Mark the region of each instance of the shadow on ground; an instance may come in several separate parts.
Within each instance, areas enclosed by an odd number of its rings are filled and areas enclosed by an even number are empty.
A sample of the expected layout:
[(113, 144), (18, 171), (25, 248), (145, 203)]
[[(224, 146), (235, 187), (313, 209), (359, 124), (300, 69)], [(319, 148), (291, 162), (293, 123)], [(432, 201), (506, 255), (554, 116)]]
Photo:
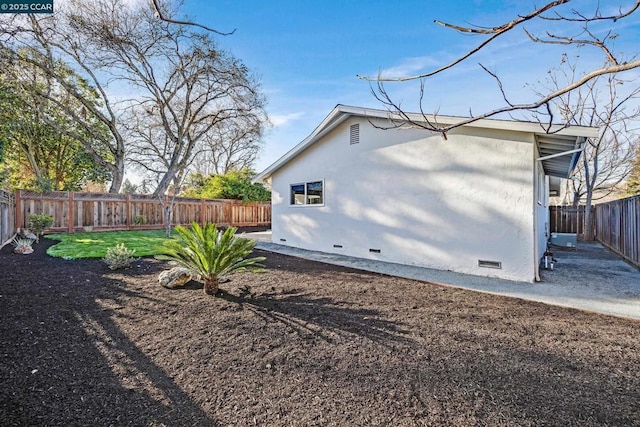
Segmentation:
[[(100, 261), (83, 261), (87, 267), (84, 275), (69, 275), (65, 267), (74, 262), (51, 258), (37, 254), (33, 256), (12, 255), (5, 247), (0, 254), (0, 276), (3, 284), (0, 289), (0, 310), (2, 317), (0, 324), (0, 374), (4, 386), (0, 388), (0, 417), (3, 426), (74, 425), (214, 425), (215, 421), (184, 393), (165, 372), (150, 360), (121, 330), (113, 320), (114, 314), (121, 308), (119, 301), (125, 298), (149, 298), (124, 288), (118, 281), (100, 279), (101, 286), (97, 293), (90, 285), (91, 279), (104, 275), (104, 267)], [(25, 270), (36, 271), (37, 283), (24, 283), (20, 278)], [(44, 252), (48, 243), (44, 241), (35, 246), (36, 251)]]

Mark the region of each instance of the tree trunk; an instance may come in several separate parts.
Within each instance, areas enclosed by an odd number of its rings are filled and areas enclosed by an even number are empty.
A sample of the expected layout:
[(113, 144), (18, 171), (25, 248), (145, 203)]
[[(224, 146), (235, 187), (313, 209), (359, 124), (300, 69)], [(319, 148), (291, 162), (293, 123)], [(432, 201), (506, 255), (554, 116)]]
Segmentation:
[(595, 235), (594, 231), (595, 227), (595, 217), (593, 214), (592, 208), (589, 206), (585, 206), (585, 226), (584, 241), (595, 241)]
[(584, 224), (584, 241), (595, 241), (594, 231), (595, 227), (594, 226), (594, 220), (595, 218), (591, 203), (592, 203), (592, 199), (590, 194), (587, 194), (585, 209)]
[(120, 159), (117, 159), (114, 165), (110, 169), (112, 177), (111, 185), (108, 192), (114, 194), (118, 193), (121, 187), (124, 180), (124, 158)]
[(165, 200), (163, 204), (163, 208), (165, 213), (164, 218), (165, 235), (167, 239), (170, 238), (171, 232), (172, 210), (172, 205), (173, 203), (170, 204)]
[(116, 171), (118, 172), (112, 174), (112, 179), (110, 187), (107, 193), (116, 194), (120, 191), (120, 188), (122, 184), (124, 176), (124, 174), (119, 171)]
[(205, 277), (204, 280), (204, 285), (203, 289), (205, 294), (209, 295), (213, 295), (215, 296), (218, 290), (219, 286), (219, 279), (216, 277), (211, 277), (209, 278)]

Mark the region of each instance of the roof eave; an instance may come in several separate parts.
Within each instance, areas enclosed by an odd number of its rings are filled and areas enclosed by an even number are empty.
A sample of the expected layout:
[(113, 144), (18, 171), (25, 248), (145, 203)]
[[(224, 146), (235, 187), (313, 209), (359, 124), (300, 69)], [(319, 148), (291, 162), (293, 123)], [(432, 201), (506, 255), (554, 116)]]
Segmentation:
[[(266, 181), (270, 176), (319, 139), (351, 116), (407, 121), (396, 114), (383, 110), (349, 106), (338, 104), (330, 113), (315, 129), (311, 134), (259, 174), (254, 177), (252, 183)], [(462, 126), (469, 127), (527, 132), (537, 135), (547, 135), (562, 137), (571, 137), (576, 138), (576, 145), (580, 139), (582, 145), (587, 137), (598, 137), (598, 129), (593, 127), (577, 126), (568, 127), (559, 125), (547, 126), (540, 123), (511, 121), (494, 119), (481, 119)], [(458, 123), (466, 119), (459, 117), (434, 115), (428, 118), (435, 123), (442, 125), (450, 125)], [(426, 120), (421, 113), (408, 113), (408, 119), (418, 122)], [(578, 162), (580, 152), (571, 159), (568, 175)]]
[(539, 157), (536, 160), (540, 161), (546, 175), (561, 178), (569, 178), (577, 164), (584, 149), (584, 145), (587, 138), (582, 136), (576, 136), (572, 138), (566, 136), (550, 135), (545, 134), (543, 135), (536, 135), (537, 139)]
[(349, 110), (354, 108), (341, 105), (337, 105), (325, 119), (315, 128), (313, 132), (302, 141), (291, 149), (267, 168), (252, 179), (252, 183), (262, 182), (266, 180), (276, 171), (286, 164), (290, 160), (298, 154), (314, 143), (320, 138), (348, 118), (352, 114)]

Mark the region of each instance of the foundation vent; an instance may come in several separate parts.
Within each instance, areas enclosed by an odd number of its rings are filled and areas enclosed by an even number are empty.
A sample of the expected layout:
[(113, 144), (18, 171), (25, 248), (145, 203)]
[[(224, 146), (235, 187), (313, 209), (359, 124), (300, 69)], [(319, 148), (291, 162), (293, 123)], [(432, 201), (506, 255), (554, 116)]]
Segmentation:
[(368, 252), (373, 253), (381, 253), (381, 250), (379, 249), (372, 249), (374, 248), (368, 250), (370, 251)]
[(343, 246), (338, 244), (334, 244), (333, 247), (336, 248), (343, 248)]
[(279, 241), (284, 242), (286, 242), (286, 239), (282, 238), (280, 238)]
[(502, 267), (502, 263), (498, 261), (480, 260), (478, 260), (478, 265), (479, 267), (490, 268), (501, 269)]
[(350, 143), (351, 145), (360, 143), (359, 142), (359, 124), (355, 124), (350, 126)]

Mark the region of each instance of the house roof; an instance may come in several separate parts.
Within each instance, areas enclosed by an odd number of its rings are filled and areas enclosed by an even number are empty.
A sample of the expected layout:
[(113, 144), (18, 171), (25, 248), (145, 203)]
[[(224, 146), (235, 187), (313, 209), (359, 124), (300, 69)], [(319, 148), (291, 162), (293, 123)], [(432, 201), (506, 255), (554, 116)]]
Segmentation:
[[(540, 155), (537, 160), (541, 161), (546, 175), (567, 178), (577, 163), (587, 137), (598, 137), (598, 129), (593, 127), (576, 126), (566, 127), (559, 125), (552, 125), (548, 130), (539, 123), (531, 122), (491, 119), (481, 119), (465, 125), (462, 127), (506, 130), (533, 133), (536, 138)], [(385, 110), (348, 106), (339, 104), (330, 113), (315, 129), (311, 134), (254, 178), (253, 182), (265, 181), (274, 173), (347, 119), (354, 116), (370, 118), (388, 119), (396, 121), (402, 120), (398, 115)], [(441, 125), (450, 125), (469, 119), (464, 117), (446, 116), (439, 115), (429, 119)], [(409, 119), (416, 122), (425, 121), (422, 113), (407, 113)]]

